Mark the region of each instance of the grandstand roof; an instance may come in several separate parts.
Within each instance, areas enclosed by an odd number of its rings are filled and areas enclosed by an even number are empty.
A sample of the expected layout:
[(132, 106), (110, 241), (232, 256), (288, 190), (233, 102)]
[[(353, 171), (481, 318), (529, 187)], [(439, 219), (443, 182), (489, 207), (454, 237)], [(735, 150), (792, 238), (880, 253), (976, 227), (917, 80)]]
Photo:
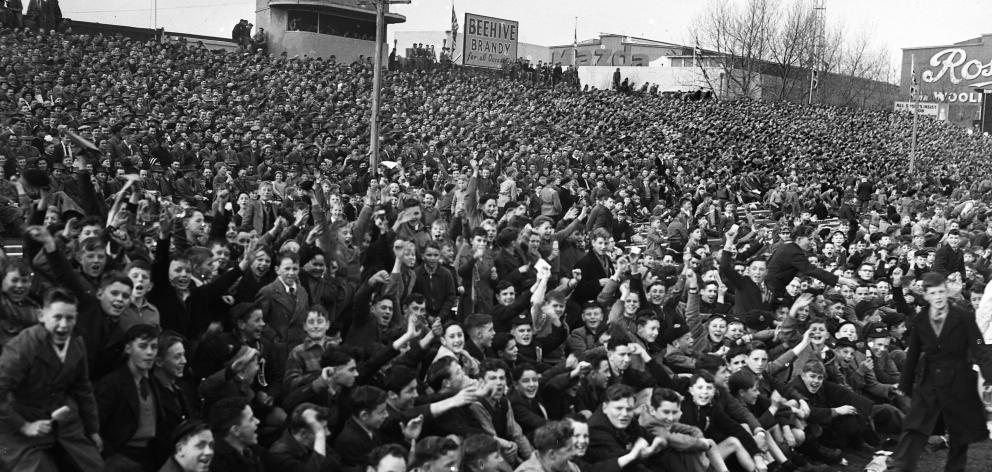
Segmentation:
[[(602, 38), (611, 37), (619, 37), (623, 38), (622, 43), (632, 45), (674, 48), (682, 47), (683, 48), (689, 48), (689, 46), (643, 38), (629, 36), (620, 34), (610, 33), (600, 33), (599, 37), (580, 41), (577, 44), (581, 46), (596, 45), (601, 43)], [(562, 48), (571, 47), (574, 45), (570, 43), (565, 45), (549, 46), (553, 48)]]
[[(369, 4), (352, 0), (269, 0), (268, 7), (277, 7), (291, 9), (311, 9), (324, 12), (331, 13), (346, 17), (350, 17), (362, 20), (375, 19), (376, 13), (374, 7), (370, 7)], [(387, 24), (402, 23), (406, 22), (406, 16), (389, 11), (387, 6), (384, 16)]]

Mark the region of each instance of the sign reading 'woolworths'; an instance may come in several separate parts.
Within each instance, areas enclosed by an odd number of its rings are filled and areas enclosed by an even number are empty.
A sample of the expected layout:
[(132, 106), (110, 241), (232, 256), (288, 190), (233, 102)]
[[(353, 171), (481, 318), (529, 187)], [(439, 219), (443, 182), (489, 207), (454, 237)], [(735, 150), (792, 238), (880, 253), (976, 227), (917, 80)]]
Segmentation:
[(498, 69), (502, 68), (504, 63), (516, 61), (517, 56), (519, 22), (466, 13), (463, 42), (463, 64), (469, 66)]

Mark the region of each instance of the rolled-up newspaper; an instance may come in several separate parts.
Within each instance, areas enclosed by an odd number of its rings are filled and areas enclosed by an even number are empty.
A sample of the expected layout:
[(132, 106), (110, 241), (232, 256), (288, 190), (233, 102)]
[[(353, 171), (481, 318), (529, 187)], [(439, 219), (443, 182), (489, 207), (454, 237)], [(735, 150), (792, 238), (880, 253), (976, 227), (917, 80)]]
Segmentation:
[(61, 406), (61, 407), (52, 412), (51, 416), (52, 420), (57, 421), (63, 421), (67, 420), (72, 410), (67, 406)]

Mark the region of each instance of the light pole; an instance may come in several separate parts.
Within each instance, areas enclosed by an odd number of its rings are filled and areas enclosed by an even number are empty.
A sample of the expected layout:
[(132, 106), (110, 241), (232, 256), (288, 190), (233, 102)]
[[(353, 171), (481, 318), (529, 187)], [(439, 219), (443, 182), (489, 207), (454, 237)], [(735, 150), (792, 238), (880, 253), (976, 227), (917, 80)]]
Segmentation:
[(376, 9), (376, 35), (371, 115), (370, 152), (370, 169), (373, 176), (377, 175), (379, 159), (379, 116), (381, 96), (382, 46), (385, 39), (385, 9), (387, 4), (410, 4), (412, 0), (363, 0), (360, 5), (374, 5)]
[(817, 0), (817, 4), (814, 8), (814, 28), (810, 70), (811, 74), (810, 79), (810, 87), (808, 104), (812, 105), (814, 101), (814, 95), (817, 91), (818, 87), (819, 77), (818, 71), (824, 64), (823, 59), (824, 53), (825, 18), (826, 0)]

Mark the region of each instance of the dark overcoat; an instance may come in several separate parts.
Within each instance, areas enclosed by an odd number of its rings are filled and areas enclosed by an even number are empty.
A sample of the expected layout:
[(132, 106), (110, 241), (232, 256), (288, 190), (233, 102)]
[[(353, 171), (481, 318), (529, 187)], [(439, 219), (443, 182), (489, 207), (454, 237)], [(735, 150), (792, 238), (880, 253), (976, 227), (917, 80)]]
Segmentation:
[(295, 296), (290, 294), (283, 283), (278, 278), (261, 289), (257, 295), (256, 301), (262, 307), (266, 324), (266, 335), (275, 342), (283, 343), (288, 349), (302, 342), (304, 337), (304, 326), (309, 309), (309, 296), (302, 284), (297, 283)]
[(983, 405), (979, 395), (977, 374), (972, 367), (977, 362), (985, 379), (992, 379), (992, 360), (984, 346), (983, 337), (976, 323), (974, 313), (969, 310), (952, 305), (945, 320), (939, 336), (935, 333), (926, 311), (915, 319), (910, 334), (904, 370), (899, 385), (901, 390), (912, 397), (910, 411), (904, 422), (904, 430), (914, 430), (927, 435), (936, 434), (940, 423), (953, 440), (962, 443), (973, 443), (989, 438)]
[[(74, 335), (68, 345), (64, 362), (59, 359), (54, 350), (50, 334), (43, 325), (38, 324), (24, 330), (3, 347), (3, 352), (0, 356), (0, 448), (4, 453), (0, 455), (0, 470), (50, 470), (51, 465), (40, 461), (39, 452), (54, 447), (57, 443), (67, 454), (69, 459), (83, 470), (102, 470), (103, 462), (96, 448), (87, 436), (99, 432), (97, 405), (89, 375), (83, 338)], [(18, 432), (24, 423), (51, 418), (51, 413), (63, 406), (68, 406), (71, 411), (67, 418), (53, 425), (52, 433), (35, 437), (24, 436)]]

